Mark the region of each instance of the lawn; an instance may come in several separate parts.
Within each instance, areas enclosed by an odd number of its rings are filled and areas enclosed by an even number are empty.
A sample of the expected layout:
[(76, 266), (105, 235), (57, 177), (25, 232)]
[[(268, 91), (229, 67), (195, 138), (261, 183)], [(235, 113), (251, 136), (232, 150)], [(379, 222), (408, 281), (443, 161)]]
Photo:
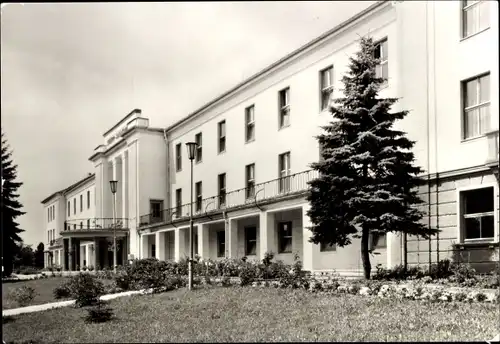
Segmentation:
[(421, 301), (383, 299), (344, 294), (339, 296), (278, 289), (263, 289), (232, 287), (202, 289), (189, 293), (185, 289), (154, 295), (124, 297), (111, 301), (116, 318), (104, 324), (86, 324), (83, 319), (86, 314), (85, 310), (72, 307), (16, 316), (10, 319), (4, 319), (3, 330), (5, 342), (92, 342), (216, 342), (295, 341), (458, 341), (487, 340), (496, 336), (498, 329), (499, 310), (497, 305), (481, 303), (429, 303)]
[[(38, 294), (30, 304), (31, 305), (35, 305), (66, 300), (64, 299), (56, 300), (53, 295), (54, 288), (61, 285), (68, 280), (68, 277), (50, 277), (41, 279), (2, 283), (2, 309), (10, 309), (20, 307), (15, 300), (14, 300), (8, 295), (15, 289), (24, 286), (29, 286), (35, 289), (36, 293)], [(101, 280), (105, 285), (114, 282), (110, 280)]]

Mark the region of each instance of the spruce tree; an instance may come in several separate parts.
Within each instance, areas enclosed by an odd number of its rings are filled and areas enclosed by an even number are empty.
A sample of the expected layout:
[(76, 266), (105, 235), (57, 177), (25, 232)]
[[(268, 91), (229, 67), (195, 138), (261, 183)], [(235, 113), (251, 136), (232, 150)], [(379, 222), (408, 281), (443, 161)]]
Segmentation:
[(376, 66), (378, 62), (374, 54), (376, 48), (371, 38), (363, 37), (360, 41), (360, 50), (349, 60), (348, 73), (342, 77), (343, 97), (334, 100), (330, 110), (334, 120), (323, 127), (323, 133), (317, 136), (321, 148), (321, 158), (318, 163), (314, 163), (310, 166), (319, 172), (319, 177), (310, 182), (311, 191), (308, 197), (311, 207), (307, 214), (310, 218), (313, 225), (309, 228), (312, 232), (311, 243), (334, 244), (341, 247), (351, 244), (353, 238), (361, 238), (361, 254), (365, 279), (369, 279), (371, 270), (370, 257), (370, 235), (378, 235), (390, 232), (398, 232), (428, 238), (438, 232), (427, 227), (420, 221), (424, 215), (416, 206), (423, 202), (417, 195), (417, 187), (425, 182), (419, 175), (424, 171), (414, 164), (414, 155), (411, 150), (415, 143), (406, 137), (406, 133), (393, 128), (395, 121), (403, 119), (409, 111), (392, 112), (391, 107), (397, 102), (397, 98), (379, 98), (378, 93), (384, 80), (376, 76)]
[(16, 221), (17, 218), (25, 213), (21, 210), (23, 205), (18, 201), (19, 195), (17, 192), (22, 183), (16, 181), (17, 173), (17, 167), (12, 160), (12, 153), (2, 130), (1, 135), (2, 144), (1, 151), (1, 175), (2, 181), (1, 204), (1, 219), (2, 241), (2, 264), (4, 268), (4, 275), (9, 276), (12, 272), (14, 256), (19, 252), (19, 245), (23, 242), (19, 234), (25, 231), (19, 228), (19, 224)]

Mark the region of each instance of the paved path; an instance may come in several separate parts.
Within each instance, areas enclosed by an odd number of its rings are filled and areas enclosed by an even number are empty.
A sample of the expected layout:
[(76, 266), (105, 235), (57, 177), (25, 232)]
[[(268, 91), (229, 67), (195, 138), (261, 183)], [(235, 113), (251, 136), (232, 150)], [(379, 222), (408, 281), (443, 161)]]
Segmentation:
[[(2, 315), (5, 316), (12, 316), (27, 313), (37, 312), (46, 310), (51, 309), (65, 307), (70, 306), (75, 304), (75, 300), (67, 300), (69, 301), (64, 301), (24, 307), (12, 309), (3, 310)], [(99, 299), (104, 300), (109, 300), (114, 299), (120, 297), (133, 295), (138, 294), (144, 294), (149, 292), (145, 290), (140, 290), (138, 291), (128, 291), (119, 293), (104, 295)]]

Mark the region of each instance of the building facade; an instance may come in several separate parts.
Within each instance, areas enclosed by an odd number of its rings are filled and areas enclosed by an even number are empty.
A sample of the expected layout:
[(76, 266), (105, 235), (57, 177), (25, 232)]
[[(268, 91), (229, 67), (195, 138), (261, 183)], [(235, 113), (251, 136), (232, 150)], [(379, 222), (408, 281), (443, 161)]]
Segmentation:
[[(47, 238), (60, 246), (50, 246), (48, 255), (68, 269), (83, 265), (110, 266), (109, 243), (116, 225), (121, 245), (119, 264), (127, 259), (151, 257), (178, 260), (189, 255), (189, 218), (193, 207), (195, 253), (206, 259), (237, 258), (262, 259), (266, 252), (272, 251), (278, 259), (291, 263), (297, 254), (307, 270), (334, 270), (354, 274), (362, 270), (360, 244), (356, 238), (347, 248), (310, 244), (307, 192), (307, 182), (317, 176), (308, 166), (319, 159), (319, 146), (315, 137), (332, 118), (327, 110), (330, 100), (342, 94), (341, 77), (347, 70), (348, 60), (358, 49), (358, 36), (371, 35), (377, 43), (378, 73), (387, 80), (379, 95), (400, 98), (393, 110), (410, 110), (410, 114), (397, 125), (415, 142), (416, 163), (424, 169), (428, 184), (420, 189), (429, 225), (441, 228), (440, 235), (428, 241), (389, 233), (385, 236), (372, 237), (371, 244), (376, 253), (371, 260), (373, 265), (393, 266), (401, 263), (406, 255), (409, 264), (424, 264), (446, 258), (458, 259), (456, 251), (469, 252), (467, 260), (487, 269), (498, 250), (499, 238), (498, 135), (498, 3), (489, 1), (409, 2), (379, 2), (255, 75), (168, 128), (151, 128), (147, 117), (137, 108), (105, 133), (103, 144), (97, 147), (91, 157), (96, 172), (76, 185), (53, 195), (43, 202), (47, 215)], [(109, 185), (109, 180), (117, 180), (116, 219), (113, 223), (113, 197)], [(195, 158), (189, 161), (186, 142), (197, 142)], [(93, 199), (86, 203), (86, 193), (89, 189)], [(83, 198), (83, 211), (77, 213)], [(191, 170), (193, 179), (191, 203)]]

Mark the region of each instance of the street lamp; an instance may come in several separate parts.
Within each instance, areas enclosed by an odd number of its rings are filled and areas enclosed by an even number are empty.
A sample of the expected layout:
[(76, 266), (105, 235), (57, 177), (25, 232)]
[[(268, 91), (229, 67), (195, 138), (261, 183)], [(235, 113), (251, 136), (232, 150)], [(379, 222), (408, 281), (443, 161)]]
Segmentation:
[(110, 185), (111, 191), (113, 195), (113, 256), (114, 272), (116, 275), (117, 269), (117, 257), (116, 236), (116, 194), (118, 181), (114, 180), (110, 180)]
[(190, 161), (190, 169), (191, 173), (190, 184), (190, 199), (191, 197), (190, 208), (190, 257), (188, 267), (188, 290), (193, 290), (193, 270), (194, 248), (194, 244), (193, 235), (194, 237), (193, 228), (193, 161), (195, 157), (195, 153), (197, 146), (197, 142), (187, 142), (186, 144), (188, 151), (188, 157)]

